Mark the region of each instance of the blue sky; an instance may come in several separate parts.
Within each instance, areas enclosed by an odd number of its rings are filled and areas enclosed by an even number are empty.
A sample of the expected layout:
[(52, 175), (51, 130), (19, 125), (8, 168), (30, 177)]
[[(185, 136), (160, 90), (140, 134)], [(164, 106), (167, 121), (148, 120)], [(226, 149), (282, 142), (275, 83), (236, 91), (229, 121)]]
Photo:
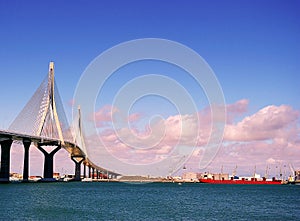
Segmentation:
[[(174, 1), (170, 2), (152, 1), (63, 1), (53, 1), (46, 4), (39, 1), (0, 1), (1, 46), (0, 63), (0, 69), (2, 78), (4, 83), (1, 87), (1, 100), (7, 108), (2, 109), (6, 115), (3, 120), (8, 124), (26, 102), (47, 72), (47, 66), (50, 59), (56, 62), (56, 80), (59, 86), (61, 95), (66, 102), (72, 98), (78, 79), (90, 61), (106, 49), (125, 41), (140, 38), (151, 37), (168, 39), (182, 43), (193, 49), (203, 57), (214, 70), (222, 86), (227, 102), (231, 103), (242, 98), (248, 98), (255, 109), (271, 104), (289, 104), (299, 109), (299, 104), (297, 100), (299, 76), (298, 72), (299, 68), (300, 46), (299, 7), (299, 1), (250, 1)], [(5, 91), (10, 90), (9, 96)]]
[[(61, 96), (70, 119), (70, 108), (69, 103), (72, 99), (77, 83), (82, 73), (90, 62), (102, 52), (122, 42), (140, 38), (163, 38), (179, 42), (193, 49), (205, 59), (214, 71), (222, 87), (225, 97), (226, 103), (230, 104), (242, 99), (250, 100), (246, 115), (250, 115), (269, 105), (278, 105), (286, 104), (296, 110), (300, 110), (299, 96), (300, 92), (299, 82), (300, 56), (300, 2), (291, 0), (227, 1), (97, 1), (10, 1), (0, 0), (0, 25), (1, 29), (0, 40), (0, 99), (1, 103), (0, 118), (0, 128), (7, 128), (30, 98), (47, 73), (49, 61), (55, 61), (56, 80)], [(198, 89), (193, 91), (192, 82), (179, 76), (177, 80), (181, 80), (190, 91), (201, 109), (205, 106), (202, 100), (204, 94)], [(111, 78), (113, 87), (108, 87), (103, 103), (99, 102), (97, 108), (110, 102), (109, 93), (117, 89), (119, 85), (131, 78), (127, 75), (114, 82)], [(175, 114), (171, 111), (165, 115)]]

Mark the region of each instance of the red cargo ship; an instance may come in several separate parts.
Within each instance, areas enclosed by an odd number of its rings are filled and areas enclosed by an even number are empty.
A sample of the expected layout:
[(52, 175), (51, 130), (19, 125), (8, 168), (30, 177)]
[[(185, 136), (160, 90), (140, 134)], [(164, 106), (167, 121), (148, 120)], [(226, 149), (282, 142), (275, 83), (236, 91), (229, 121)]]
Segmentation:
[(218, 180), (207, 178), (200, 178), (199, 181), (201, 183), (219, 184), (270, 184), (275, 185), (282, 184), (282, 181), (280, 180), (276, 180), (274, 177), (272, 180), (268, 180), (264, 178), (260, 179), (255, 178), (251, 178), (251, 180), (248, 180), (244, 178), (240, 179), (231, 179), (227, 180), (223, 179), (222, 180)]

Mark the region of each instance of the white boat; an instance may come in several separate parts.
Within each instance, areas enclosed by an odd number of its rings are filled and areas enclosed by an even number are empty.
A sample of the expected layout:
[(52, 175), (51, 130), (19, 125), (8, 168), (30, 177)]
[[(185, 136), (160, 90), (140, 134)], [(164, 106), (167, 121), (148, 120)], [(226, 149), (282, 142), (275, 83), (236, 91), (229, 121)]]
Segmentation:
[(92, 178), (85, 178), (81, 180), (83, 181), (81, 182), (92, 182)]
[(9, 180), (11, 182), (21, 182), (22, 180), (18, 178), (14, 177), (10, 177)]
[(63, 180), (63, 182), (68, 182), (74, 179), (69, 177), (64, 177)]

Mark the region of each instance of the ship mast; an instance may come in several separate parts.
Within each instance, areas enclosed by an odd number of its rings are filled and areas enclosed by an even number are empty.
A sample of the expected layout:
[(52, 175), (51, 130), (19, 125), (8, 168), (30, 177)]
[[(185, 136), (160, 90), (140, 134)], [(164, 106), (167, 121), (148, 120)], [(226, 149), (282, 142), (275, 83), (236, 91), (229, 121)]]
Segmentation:
[(237, 166), (238, 165), (236, 165), (233, 171), (232, 176), (234, 178), (236, 176)]
[(269, 166), (267, 164), (265, 174), (265, 178), (268, 179), (269, 174), (268, 169), (269, 171)]

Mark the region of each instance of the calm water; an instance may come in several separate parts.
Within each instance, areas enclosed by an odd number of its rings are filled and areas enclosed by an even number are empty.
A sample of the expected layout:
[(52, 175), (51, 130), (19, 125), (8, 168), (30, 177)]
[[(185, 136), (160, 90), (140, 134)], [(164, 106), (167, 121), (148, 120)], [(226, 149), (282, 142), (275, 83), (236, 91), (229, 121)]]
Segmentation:
[(265, 186), (253, 185), (222, 185), (200, 184), (184, 184), (180, 185), (172, 183), (162, 184), (141, 184), (111, 183), (41, 183), (23, 184), (7, 184), (0, 185), (0, 220), (7, 220), (256, 220), (300, 220), (300, 186), (287, 185), (283, 186), (269, 185)]

